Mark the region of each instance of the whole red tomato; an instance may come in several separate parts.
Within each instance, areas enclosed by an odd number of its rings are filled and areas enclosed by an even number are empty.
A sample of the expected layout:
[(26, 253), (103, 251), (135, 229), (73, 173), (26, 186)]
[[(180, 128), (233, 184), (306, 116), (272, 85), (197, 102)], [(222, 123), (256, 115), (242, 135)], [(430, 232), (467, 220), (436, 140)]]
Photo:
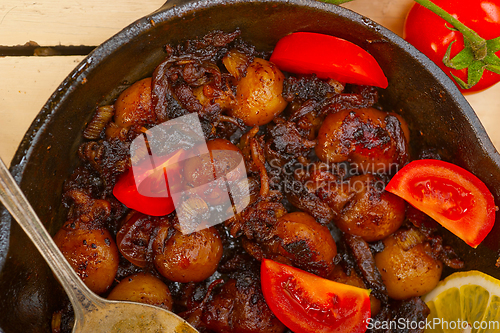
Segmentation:
[[(432, 60), (449, 76), (453, 79), (450, 72), (467, 83), (467, 69), (457, 70), (444, 66), (443, 59), (450, 43), (456, 40), (451, 49), (451, 59), (464, 48), (464, 40), (461, 33), (453, 30), (451, 25), (434, 13), (415, 2), (407, 16), (404, 27), (404, 38)], [(433, 0), (432, 2), (443, 9), (471, 29), (478, 33), (480, 37), (489, 40), (500, 36), (500, 0)], [(490, 71), (485, 70), (481, 79), (477, 84), (468, 89), (458, 88), (464, 93), (476, 92), (487, 88), (500, 81), (500, 75)], [(496, 51), (495, 55), (500, 56), (500, 51)]]

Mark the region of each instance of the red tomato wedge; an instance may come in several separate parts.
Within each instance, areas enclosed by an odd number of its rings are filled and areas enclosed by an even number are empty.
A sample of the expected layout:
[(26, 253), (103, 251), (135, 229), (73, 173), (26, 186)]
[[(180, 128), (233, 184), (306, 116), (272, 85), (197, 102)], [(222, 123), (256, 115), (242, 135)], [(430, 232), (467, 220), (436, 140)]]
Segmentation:
[(151, 216), (164, 216), (174, 211), (175, 207), (171, 196), (165, 197), (150, 197), (141, 195), (137, 189), (132, 169), (128, 169), (121, 177), (113, 189), (113, 193), (116, 198), (127, 207)]
[(346, 40), (332, 36), (317, 33), (303, 32), (297, 32), (286, 36), (279, 40), (271, 56), (270, 61), (277, 65), (280, 70), (298, 74), (315, 74), (322, 79), (334, 79), (341, 82), (354, 84), (375, 86), (385, 88), (388, 86), (388, 81), (381, 68), (373, 56), (363, 49), (355, 44)]
[(161, 161), (157, 167), (153, 169), (150, 163), (144, 163), (136, 168), (127, 170), (120, 178), (113, 189), (113, 193), (116, 198), (127, 207), (148, 215), (155, 216), (163, 216), (169, 214), (175, 210), (175, 206), (170, 191), (170, 189), (166, 175), (177, 175), (181, 174), (181, 166), (178, 162), (180, 161), (183, 151), (181, 150), (159, 159)]
[(426, 159), (413, 161), (396, 173), (385, 189), (390, 192), (403, 198), (413, 206), (430, 216), (447, 229), (463, 240), (472, 247), (477, 247), (489, 233), (495, 223), (495, 213), (497, 209), (495, 205), (493, 196), (484, 183), (471, 173), (460, 167), (450, 163), (438, 160)]
[(328, 280), (302, 270), (267, 259), (263, 259), (261, 267), (261, 281), (263, 293), (267, 304), (279, 320), (295, 333), (303, 333), (338, 332), (361, 333), (367, 330), (368, 321), (371, 316), (369, 290), (362, 289)]

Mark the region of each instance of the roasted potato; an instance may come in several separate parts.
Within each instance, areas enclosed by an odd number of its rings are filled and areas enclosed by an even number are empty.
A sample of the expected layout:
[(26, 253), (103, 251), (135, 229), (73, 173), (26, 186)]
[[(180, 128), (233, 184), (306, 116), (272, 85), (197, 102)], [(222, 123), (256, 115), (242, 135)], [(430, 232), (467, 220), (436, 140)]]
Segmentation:
[(169, 231), (166, 227), (160, 231), (154, 243), (154, 264), (160, 274), (172, 281), (179, 282), (199, 282), (204, 280), (213, 274), (217, 268), (222, 255), (223, 248), (221, 239), (216, 229), (212, 227), (188, 234), (183, 234), (178, 231), (174, 231), (173, 235), (168, 235)]
[(284, 215), (279, 218), (274, 230), (274, 235), (272, 239), (258, 244), (246, 241), (244, 244), (249, 252), (259, 259), (264, 258), (270, 258), (288, 264), (293, 265), (318, 275), (325, 277), (333, 270), (334, 265), (333, 260), (337, 253), (336, 244), (328, 228), (320, 224), (310, 215), (304, 212), (292, 212)]
[(236, 100), (236, 104), (233, 108), (229, 109), (229, 115), (240, 119), (248, 126), (259, 126), (269, 123), (272, 119), (283, 111), (287, 104), (282, 96), (284, 77), (283, 73), (273, 64), (261, 58), (255, 58), (253, 62), (247, 68), (246, 75), (237, 82)]
[(150, 274), (143, 273), (139, 273), (127, 277), (121, 280), (119, 284), (112, 289), (107, 298), (111, 300), (120, 300), (144, 303), (161, 307), (170, 310), (172, 309), (173, 300), (168, 286), (158, 278)]
[(406, 207), (404, 200), (390, 193), (383, 190), (384, 184), (374, 176), (370, 175), (352, 176), (344, 187), (349, 187), (349, 193), (354, 193), (354, 195), (342, 209), (338, 217), (334, 221), (338, 228), (344, 232), (354, 235), (361, 236), (365, 241), (370, 242), (380, 240), (386, 237), (399, 229), (404, 220)]
[(408, 155), (409, 132), (406, 124), (401, 117), (372, 108), (366, 108), (357, 110), (346, 110), (331, 114), (326, 117), (318, 133), (318, 143), (315, 148), (317, 156), (324, 162), (333, 163), (348, 161), (358, 169), (358, 173), (390, 173), (395, 171), (407, 161)]
[(442, 262), (430, 256), (425, 250), (422, 236), (417, 230), (412, 229), (408, 230), (402, 230), (382, 240), (385, 247), (383, 251), (375, 255), (375, 262), (382, 276), (383, 281), (387, 288), (388, 294), (391, 298), (400, 300), (423, 295), (431, 291), (436, 286), (440, 279), (443, 267)]
[(113, 282), (118, 269), (119, 259), (118, 250), (111, 234), (105, 229), (91, 229), (84, 227), (79, 228), (79, 223), (73, 221), (69, 221), (54, 235), (54, 241), (65, 257), (78, 275), (91, 290), (98, 294), (105, 293)]
[(156, 116), (152, 109), (151, 100), (151, 78), (145, 78), (135, 83), (121, 93), (116, 101), (114, 105), (115, 109), (115, 115), (114, 122), (120, 127), (126, 128), (132, 125), (139, 125), (156, 122)]
[(168, 224), (167, 218), (157, 218), (146, 215), (136, 211), (133, 211), (125, 217), (119, 230), (116, 237), (117, 246), (123, 257), (133, 264), (139, 267), (146, 267), (148, 260), (148, 256), (150, 249), (150, 241), (155, 228), (159, 221)]

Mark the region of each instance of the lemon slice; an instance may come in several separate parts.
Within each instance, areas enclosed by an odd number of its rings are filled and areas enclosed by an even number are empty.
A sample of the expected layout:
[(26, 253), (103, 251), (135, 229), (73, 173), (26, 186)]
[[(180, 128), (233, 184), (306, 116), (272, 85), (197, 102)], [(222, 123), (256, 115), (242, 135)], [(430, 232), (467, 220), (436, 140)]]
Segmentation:
[(488, 275), (478, 271), (468, 271), (455, 273), (449, 276), (438, 284), (435, 289), (423, 297), (423, 299), (432, 311), (427, 319), (425, 332), (452, 333), (500, 333), (500, 281)]

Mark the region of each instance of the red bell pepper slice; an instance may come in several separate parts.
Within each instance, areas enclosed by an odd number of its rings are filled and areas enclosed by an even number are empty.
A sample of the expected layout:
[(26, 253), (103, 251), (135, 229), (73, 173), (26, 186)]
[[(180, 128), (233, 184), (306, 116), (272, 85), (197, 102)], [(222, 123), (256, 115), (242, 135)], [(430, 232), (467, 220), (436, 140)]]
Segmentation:
[(495, 205), (493, 196), (484, 183), (470, 172), (454, 164), (438, 160), (426, 159), (411, 162), (399, 171), (386, 186), (386, 190), (403, 198), (413, 206), (430, 216), (447, 229), (466, 242), (470, 246), (475, 248), (481, 243), (491, 230), (495, 221), (495, 213), (497, 209)]
[(363, 85), (369, 85), (384, 88), (388, 87), (388, 81), (376, 59), (366, 51), (357, 45), (346, 40), (332, 36), (323, 34), (307, 32), (297, 32), (286, 36), (279, 40), (271, 56), (270, 61), (277, 65), (280, 70), (298, 74), (315, 74), (322, 79), (334, 79), (341, 82)]
[(179, 162), (184, 151), (180, 150), (160, 159), (161, 163), (153, 169), (149, 161), (145, 161), (137, 166), (126, 171), (120, 178), (113, 189), (114, 196), (127, 207), (148, 215), (155, 216), (163, 216), (169, 214), (175, 210), (175, 205), (173, 201), (167, 178), (167, 172), (170, 176), (181, 177), (182, 168)]
[(279, 320), (295, 333), (317, 333), (326, 332), (331, 333), (335, 332), (342, 333), (346, 332), (355, 333), (361, 333), (366, 331), (371, 313), (370, 305), (369, 290), (359, 288), (325, 279), (302, 270), (267, 259), (263, 259), (261, 266), (261, 281), (263, 294), (267, 304)]

